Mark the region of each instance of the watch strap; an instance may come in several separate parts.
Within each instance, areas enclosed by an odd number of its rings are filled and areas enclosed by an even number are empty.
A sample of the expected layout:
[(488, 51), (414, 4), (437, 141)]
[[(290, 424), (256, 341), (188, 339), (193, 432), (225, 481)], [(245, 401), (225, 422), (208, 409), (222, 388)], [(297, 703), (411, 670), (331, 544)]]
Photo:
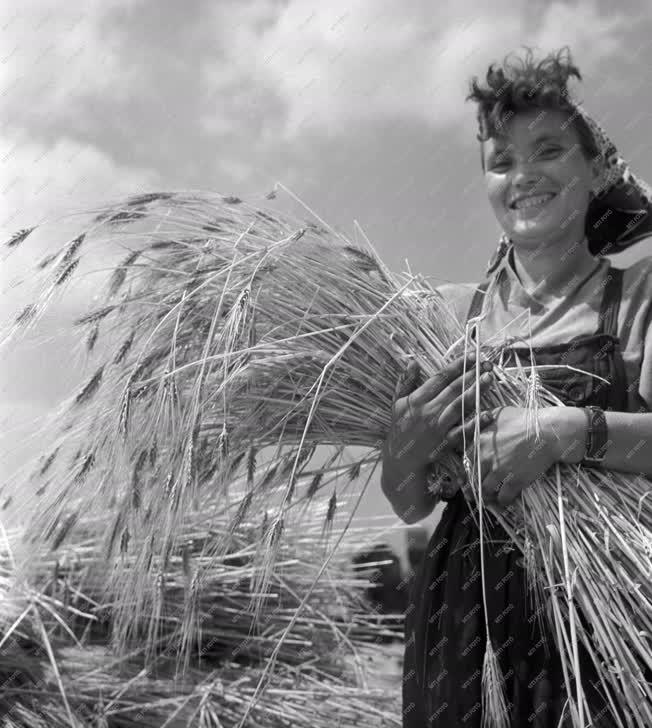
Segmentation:
[(600, 407), (594, 406), (588, 406), (584, 408), (588, 419), (588, 425), (585, 449), (585, 454), (581, 464), (588, 465), (600, 464), (603, 460), (609, 442), (608, 437), (608, 430), (605, 413)]

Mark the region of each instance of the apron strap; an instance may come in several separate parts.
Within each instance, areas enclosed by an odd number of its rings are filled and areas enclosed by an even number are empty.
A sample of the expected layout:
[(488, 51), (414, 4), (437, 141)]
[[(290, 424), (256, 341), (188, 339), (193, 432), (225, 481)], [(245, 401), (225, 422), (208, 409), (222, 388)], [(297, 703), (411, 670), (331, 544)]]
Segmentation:
[(480, 314), (484, 298), (490, 282), (489, 280), (486, 280), (478, 286), (474, 292), (467, 316), (466, 321)]
[(618, 316), (622, 294), (623, 280), (623, 270), (618, 268), (611, 268), (607, 282), (605, 286), (601, 303), (600, 318), (600, 322), (597, 333), (602, 333), (609, 334), (615, 337), (618, 335)]

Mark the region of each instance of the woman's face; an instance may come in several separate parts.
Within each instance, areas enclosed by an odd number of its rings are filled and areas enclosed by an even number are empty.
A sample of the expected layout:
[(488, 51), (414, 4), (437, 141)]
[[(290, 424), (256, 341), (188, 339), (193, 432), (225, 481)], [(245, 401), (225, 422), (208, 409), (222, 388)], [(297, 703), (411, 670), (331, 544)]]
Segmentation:
[(489, 199), (499, 224), (516, 245), (530, 249), (540, 245), (562, 241), (571, 244), (583, 238), (589, 195), (598, 167), (586, 158), (581, 148), (578, 135), (569, 120), (570, 113), (554, 110), (535, 109), (520, 112), (511, 117), (503, 127), (505, 133), (484, 143), (485, 177)]

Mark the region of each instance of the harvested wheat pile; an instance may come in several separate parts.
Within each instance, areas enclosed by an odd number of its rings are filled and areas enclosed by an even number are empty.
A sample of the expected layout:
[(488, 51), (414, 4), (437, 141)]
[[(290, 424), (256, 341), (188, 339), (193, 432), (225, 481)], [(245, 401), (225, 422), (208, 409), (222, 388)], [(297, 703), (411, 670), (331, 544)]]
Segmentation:
[[(264, 601), (256, 620), (251, 610), (250, 584), (254, 573), (255, 534), (245, 523), (234, 533), (234, 552), (223, 558), (211, 557), (211, 546), (227, 523), (210, 511), (188, 514), (179, 552), (172, 555), (140, 622), (133, 627), (139, 644), (123, 655), (113, 647), (114, 604), (105, 591), (106, 565), (94, 534), (100, 531), (98, 520), (84, 519), (76, 537), (55, 552), (43, 547), (35, 554), (31, 582), (24, 583), (14, 569), (13, 550), (21, 535), (11, 534), (0, 560), (3, 609), (0, 613), (0, 676), (3, 686), (0, 702), (0, 726), (234, 726), (400, 725), (400, 695), (396, 685), (389, 693), (377, 659), (381, 648), (373, 643), (383, 631), (371, 621), (361, 597), (364, 581), (355, 579), (349, 561), (356, 542), (345, 542), (319, 581), (312, 584), (323, 560), (324, 544), (314, 515), (323, 516), (317, 503), (312, 520), (302, 519), (302, 535), (285, 539)], [(194, 584), (194, 577), (205, 563), (201, 585)], [(126, 556), (124, 568), (134, 568), (134, 562)], [(278, 643), (294, 616), (294, 625)], [(301, 596), (311, 592), (300, 609)]]

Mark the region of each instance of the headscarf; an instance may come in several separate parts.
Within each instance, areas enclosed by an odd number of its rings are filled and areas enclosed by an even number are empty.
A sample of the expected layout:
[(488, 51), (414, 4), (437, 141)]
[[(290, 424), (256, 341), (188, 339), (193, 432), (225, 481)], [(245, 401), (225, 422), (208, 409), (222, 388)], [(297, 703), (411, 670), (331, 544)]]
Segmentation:
[[(617, 253), (652, 235), (652, 188), (644, 181), (634, 175), (628, 164), (620, 155), (616, 147), (604, 130), (584, 109), (581, 103), (569, 97), (570, 103), (576, 113), (582, 117), (591, 132), (602, 159), (602, 171), (593, 186), (585, 223), (585, 232), (590, 252), (595, 256)], [(509, 247), (509, 238), (503, 233), (497, 248), (488, 264), (486, 275), (490, 275), (498, 266)]]

